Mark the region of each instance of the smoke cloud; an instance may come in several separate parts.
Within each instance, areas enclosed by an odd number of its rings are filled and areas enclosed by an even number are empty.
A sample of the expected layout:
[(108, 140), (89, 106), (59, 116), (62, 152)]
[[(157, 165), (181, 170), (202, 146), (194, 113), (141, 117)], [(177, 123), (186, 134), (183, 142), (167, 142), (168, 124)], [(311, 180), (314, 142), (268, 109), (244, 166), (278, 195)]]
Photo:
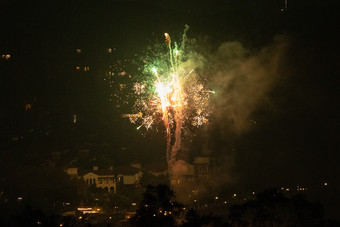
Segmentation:
[(287, 46), (289, 42), (287, 37), (283, 36), (276, 36), (272, 44), (260, 50), (249, 50), (244, 47), (241, 42), (235, 41), (222, 43), (210, 60), (210, 64), (214, 75), (209, 85), (214, 88), (216, 92), (215, 104), (215, 108), (213, 112), (213, 120), (221, 124), (221, 128), (230, 130), (238, 135), (248, 130), (251, 123), (250, 115), (256, 110), (259, 105), (268, 102), (267, 96), (277, 82), (280, 75), (280, 69)]
[[(216, 50), (209, 54), (196, 55), (190, 58), (198, 61), (185, 62), (192, 67), (195, 66), (197, 71), (206, 75), (207, 86), (216, 92), (211, 96), (212, 100), (211, 106), (213, 109), (211, 113), (210, 125), (196, 146), (200, 150), (198, 155), (210, 156), (214, 153), (219, 153), (211, 165), (209, 184), (198, 186), (202, 197), (211, 196), (212, 191), (218, 191), (233, 186), (237, 182), (238, 176), (234, 169), (237, 164), (236, 155), (237, 150), (233, 149), (232, 144), (228, 144), (230, 134), (237, 137), (249, 130), (252, 125), (256, 123), (256, 120), (251, 119), (253, 113), (261, 106), (270, 104), (270, 99), (269, 94), (277, 84), (282, 74), (286, 50), (288, 49), (289, 43), (289, 38), (284, 36), (276, 36), (270, 44), (260, 49), (251, 50), (246, 48), (241, 42), (237, 41), (226, 42), (221, 44)], [(176, 188), (176, 193), (179, 198), (186, 200), (187, 195), (192, 185), (187, 184)], [(185, 162), (179, 159), (176, 164), (176, 175), (180, 175), (186, 172)], [(204, 60), (201, 56), (205, 56)], [(220, 140), (228, 140), (223, 142)]]
[(175, 161), (172, 167), (172, 174), (175, 176), (180, 176), (186, 174), (188, 171), (188, 166), (187, 166), (185, 161), (181, 160), (176, 160), (178, 161)]

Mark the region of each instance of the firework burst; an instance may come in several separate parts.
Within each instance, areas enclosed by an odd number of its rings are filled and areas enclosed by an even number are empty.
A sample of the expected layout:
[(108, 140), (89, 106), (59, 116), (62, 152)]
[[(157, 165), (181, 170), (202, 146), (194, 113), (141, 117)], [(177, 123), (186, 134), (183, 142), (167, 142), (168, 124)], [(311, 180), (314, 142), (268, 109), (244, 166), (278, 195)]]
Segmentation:
[(200, 77), (196, 71), (197, 65), (197, 54), (185, 45), (187, 41), (186, 34), (188, 27), (186, 26), (180, 46), (175, 41), (173, 45), (169, 34), (165, 32), (165, 44), (167, 51), (157, 52), (154, 57), (143, 59), (144, 69), (140, 80), (133, 84), (133, 89), (137, 97), (133, 110), (134, 114), (124, 114), (123, 117), (128, 117), (132, 123), (138, 124), (137, 130), (144, 127), (148, 130), (154, 125), (162, 121), (165, 127), (167, 140), (167, 146), (166, 153), (169, 175), (172, 176), (173, 167), (177, 159), (177, 155), (181, 147), (182, 133), (183, 127), (198, 127), (208, 123), (210, 114), (209, 105), (210, 96), (213, 91), (205, 89), (204, 82)]

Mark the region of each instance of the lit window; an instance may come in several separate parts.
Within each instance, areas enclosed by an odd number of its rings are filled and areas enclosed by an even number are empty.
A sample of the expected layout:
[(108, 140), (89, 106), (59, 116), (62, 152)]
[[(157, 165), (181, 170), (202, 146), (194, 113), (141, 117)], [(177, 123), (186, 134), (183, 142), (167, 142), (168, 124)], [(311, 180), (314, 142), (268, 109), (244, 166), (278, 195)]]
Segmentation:
[(28, 110), (31, 110), (31, 105), (30, 104), (26, 104), (25, 108), (27, 113)]
[(9, 60), (11, 57), (11, 55), (9, 54), (2, 54), (1, 58), (7, 60)]
[(84, 67), (84, 71), (89, 71), (89, 66), (85, 66), (87, 67)]
[(76, 70), (79, 71), (80, 69), (80, 67), (78, 66), (76, 66)]
[(108, 48), (107, 51), (108, 53), (112, 53), (112, 48)]

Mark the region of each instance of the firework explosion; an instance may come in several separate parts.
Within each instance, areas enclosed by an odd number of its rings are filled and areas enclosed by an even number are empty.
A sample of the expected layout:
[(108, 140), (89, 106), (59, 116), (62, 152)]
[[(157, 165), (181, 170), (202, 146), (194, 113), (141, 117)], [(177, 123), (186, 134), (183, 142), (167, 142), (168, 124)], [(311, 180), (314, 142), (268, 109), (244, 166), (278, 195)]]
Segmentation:
[(164, 53), (157, 53), (155, 57), (148, 59), (144, 59), (145, 65), (141, 81), (134, 83), (133, 87), (134, 91), (137, 96), (137, 100), (133, 108), (135, 114), (124, 114), (123, 117), (128, 117), (131, 122), (139, 125), (137, 129), (144, 127), (148, 130), (155, 124), (162, 121), (166, 130), (167, 145), (166, 154), (168, 166), (168, 170), (170, 177), (173, 175), (173, 167), (177, 160), (177, 155), (181, 147), (181, 143), (182, 131), (184, 127), (197, 127), (208, 123), (208, 118), (210, 115), (210, 111), (208, 107), (210, 96), (213, 92), (205, 89), (203, 82), (195, 71), (195, 55), (192, 50), (189, 51), (185, 44), (187, 42), (186, 33), (188, 27), (186, 27), (181, 44), (179, 46), (175, 41), (173, 45), (169, 34), (165, 32), (165, 45), (168, 51)]

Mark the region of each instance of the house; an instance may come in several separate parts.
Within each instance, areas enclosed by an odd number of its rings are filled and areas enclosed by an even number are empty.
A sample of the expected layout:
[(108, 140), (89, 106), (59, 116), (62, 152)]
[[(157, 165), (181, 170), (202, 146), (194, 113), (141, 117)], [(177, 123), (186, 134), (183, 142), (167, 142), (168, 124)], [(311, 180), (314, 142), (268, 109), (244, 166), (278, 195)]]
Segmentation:
[(183, 162), (182, 170), (176, 174), (173, 175), (171, 180), (171, 184), (175, 186), (175, 185), (186, 184), (194, 184), (195, 182), (194, 170), (194, 166), (191, 164)]
[(111, 168), (107, 170), (99, 170), (98, 166), (94, 166), (92, 170), (83, 175), (84, 181), (89, 185), (94, 185), (98, 188), (102, 188), (109, 192), (116, 193), (118, 185), (138, 185), (143, 174), (143, 172), (139, 169), (135, 168), (131, 166), (123, 166), (115, 168)]
[(210, 158), (208, 157), (196, 157), (193, 162), (194, 170), (195, 180), (197, 184), (202, 184), (207, 183), (210, 177), (211, 172), (210, 167)]
[(98, 170), (98, 167), (95, 166), (92, 171), (89, 172), (84, 175), (83, 176), (84, 181), (88, 184), (90, 185), (94, 185), (98, 188), (102, 188), (107, 191), (110, 192), (116, 193), (117, 184), (115, 174), (110, 170)]
[(135, 185), (139, 184), (140, 180), (143, 175), (143, 172), (138, 168), (137, 168), (130, 166), (122, 166), (114, 169), (115, 173), (117, 173), (118, 178), (118, 182), (120, 182), (124, 185)]
[(210, 158), (206, 157), (198, 157), (194, 158), (193, 164), (182, 162), (182, 164), (181, 171), (178, 173), (173, 175), (171, 180), (171, 184), (175, 186), (176, 185), (185, 184), (198, 185), (207, 183), (210, 179), (211, 177), (211, 173)]
[(78, 168), (76, 167), (70, 167), (66, 169), (65, 172), (69, 175), (71, 179), (78, 178)]

